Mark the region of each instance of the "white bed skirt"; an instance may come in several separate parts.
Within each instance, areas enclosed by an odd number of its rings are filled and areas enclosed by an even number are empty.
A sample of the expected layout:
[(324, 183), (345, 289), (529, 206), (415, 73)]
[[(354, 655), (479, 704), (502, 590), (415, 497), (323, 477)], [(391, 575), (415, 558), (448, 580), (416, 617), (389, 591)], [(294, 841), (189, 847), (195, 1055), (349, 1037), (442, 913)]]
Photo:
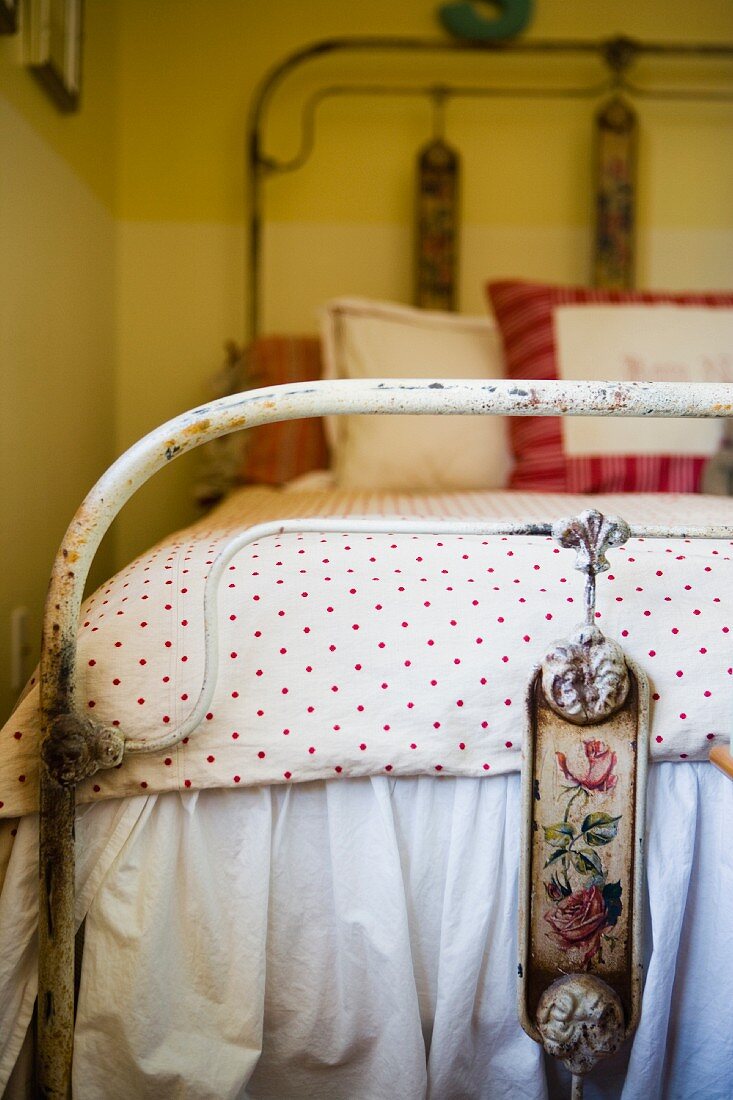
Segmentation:
[[(270, 1098), (328, 1100), (538, 1100), (569, 1095), (569, 1078), (521, 1030), (516, 1015), (516, 922), (520, 816), (518, 775), (486, 779), (378, 778), (287, 787), (162, 794), (90, 805), (79, 813), (79, 917), (87, 919), (74, 1063), (75, 1100)], [(733, 785), (708, 765), (662, 763), (651, 768), (649, 792), (647, 963), (643, 1016), (633, 1045), (596, 1070), (586, 1084), (587, 1099), (728, 1100), (733, 1094)], [(35, 998), (36, 818), (23, 818), (13, 841), (7, 828), (0, 842), (12, 846), (0, 902), (0, 1094), (18, 1056)], [(15, 1073), (13, 1096), (24, 1091)]]

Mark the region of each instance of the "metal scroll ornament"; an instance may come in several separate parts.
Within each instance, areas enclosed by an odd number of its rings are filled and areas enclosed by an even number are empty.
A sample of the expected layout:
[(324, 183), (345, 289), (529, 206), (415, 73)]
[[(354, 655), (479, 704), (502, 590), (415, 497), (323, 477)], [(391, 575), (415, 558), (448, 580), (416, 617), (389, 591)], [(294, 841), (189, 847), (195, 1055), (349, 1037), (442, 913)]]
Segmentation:
[(610, 568), (605, 551), (626, 541), (630, 532), (624, 521), (589, 511), (553, 526), (553, 537), (563, 546), (577, 551), (576, 567), (586, 575), (585, 620), (568, 637), (555, 643), (535, 670), (527, 694), (527, 730), (523, 766), (523, 856), (520, 885), (519, 1009), (522, 1026), (547, 1052), (560, 1059), (573, 1075), (573, 1098), (581, 1098), (584, 1077), (600, 1059), (616, 1050), (637, 1026), (641, 997), (641, 910), (644, 857), (643, 839), (648, 735), (648, 684), (644, 673), (596, 624), (595, 594), (597, 574)]

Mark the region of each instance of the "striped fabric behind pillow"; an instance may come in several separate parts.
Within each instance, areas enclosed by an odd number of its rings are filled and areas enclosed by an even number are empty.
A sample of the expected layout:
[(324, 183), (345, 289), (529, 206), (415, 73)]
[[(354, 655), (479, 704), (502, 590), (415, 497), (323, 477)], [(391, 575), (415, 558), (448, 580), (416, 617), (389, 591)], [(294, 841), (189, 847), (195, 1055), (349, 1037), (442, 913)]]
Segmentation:
[[(246, 433), (244, 456), (239, 475), (239, 482), (272, 485), (281, 485), (305, 473), (329, 466), (322, 418), (310, 418), (263, 425)], [(314, 380), (322, 377), (320, 339), (316, 336), (294, 336), (273, 335), (258, 337), (247, 350), (247, 372), (249, 386), (260, 387)]]
[[(569, 456), (564, 453), (562, 422), (560, 417), (518, 417), (510, 419), (510, 438), (515, 461), (509, 484), (511, 489), (577, 493), (618, 492), (698, 492), (707, 456), (663, 454)], [(512, 280), (488, 283), (487, 289), (490, 304), (502, 336), (508, 377), (516, 379), (545, 380), (559, 378), (553, 313), (558, 306), (596, 304), (701, 306), (715, 308), (733, 307), (733, 293), (688, 293), (603, 290), (555, 287)]]

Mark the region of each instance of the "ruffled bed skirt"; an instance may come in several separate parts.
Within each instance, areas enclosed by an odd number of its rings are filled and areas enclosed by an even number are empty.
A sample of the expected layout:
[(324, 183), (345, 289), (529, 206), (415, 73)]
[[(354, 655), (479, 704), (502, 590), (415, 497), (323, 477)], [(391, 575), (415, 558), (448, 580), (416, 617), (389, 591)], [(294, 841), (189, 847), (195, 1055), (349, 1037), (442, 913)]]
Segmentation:
[[(337, 1100), (538, 1100), (569, 1095), (569, 1077), (522, 1032), (516, 1014), (517, 881), (520, 822), (519, 777), (511, 775), (486, 779), (378, 778), (274, 788), (160, 794), (87, 806), (78, 813), (78, 919), (87, 919), (74, 1062), (74, 1095), (77, 1100), (260, 1098)], [(649, 781), (647, 959), (643, 1016), (633, 1044), (594, 1071), (586, 1085), (586, 1098), (721, 1100), (733, 1096), (733, 786), (707, 764), (653, 766)], [(0, 868), (9, 854), (0, 904), (0, 1094), (15, 1063), (27, 1030), (35, 994), (37, 821), (31, 816), (0, 833)], [(22, 1074), (14, 1074), (13, 1095), (23, 1095)]]

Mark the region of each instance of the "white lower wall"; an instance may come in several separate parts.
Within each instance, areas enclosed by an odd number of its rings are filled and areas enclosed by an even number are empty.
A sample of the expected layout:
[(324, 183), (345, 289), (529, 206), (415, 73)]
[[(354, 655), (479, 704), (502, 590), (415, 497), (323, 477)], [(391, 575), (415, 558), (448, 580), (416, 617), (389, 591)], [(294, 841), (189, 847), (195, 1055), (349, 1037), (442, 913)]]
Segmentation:
[[(387, 224), (314, 224), (289, 222), (270, 224), (265, 231), (262, 283), (262, 331), (291, 332), (315, 330), (318, 305), (330, 297), (355, 294), (409, 302), (412, 297), (412, 232), (407, 226)], [(460, 251), (460, 312), (480, 314), (486, 310), (484, 287), (488, 279), (516, 277), (568, 284), (587, 284), (590, 275), (592, 235), (589, 229), (565, 226), (512, 226), (467, 224), (463, 228)], [(639, 232), (637, 282), (641, 287), (674, 289), (723, 289), (733, 287), (733, 231), (716, 229), (652, 229)]]
[[(264, 257), (262, 277), (262, 331), (310, 331), (316, 329), (318, 306), (330, 297), (352, 294), (409, 302), (413, 296), (413, 236), (410, 227), (394, 224), (315, 224), (290, 222), (269, 224), (264, 234)], [(514, 276), (574, 283), (588, 281), (590, 236), (586, 230), (561, 226), (553, 227), (480, 226), (464, 225), (460, 247), (460, 310), (465, 313), (482, 314), (487, 310), (483, 288), (487, 279)]]

